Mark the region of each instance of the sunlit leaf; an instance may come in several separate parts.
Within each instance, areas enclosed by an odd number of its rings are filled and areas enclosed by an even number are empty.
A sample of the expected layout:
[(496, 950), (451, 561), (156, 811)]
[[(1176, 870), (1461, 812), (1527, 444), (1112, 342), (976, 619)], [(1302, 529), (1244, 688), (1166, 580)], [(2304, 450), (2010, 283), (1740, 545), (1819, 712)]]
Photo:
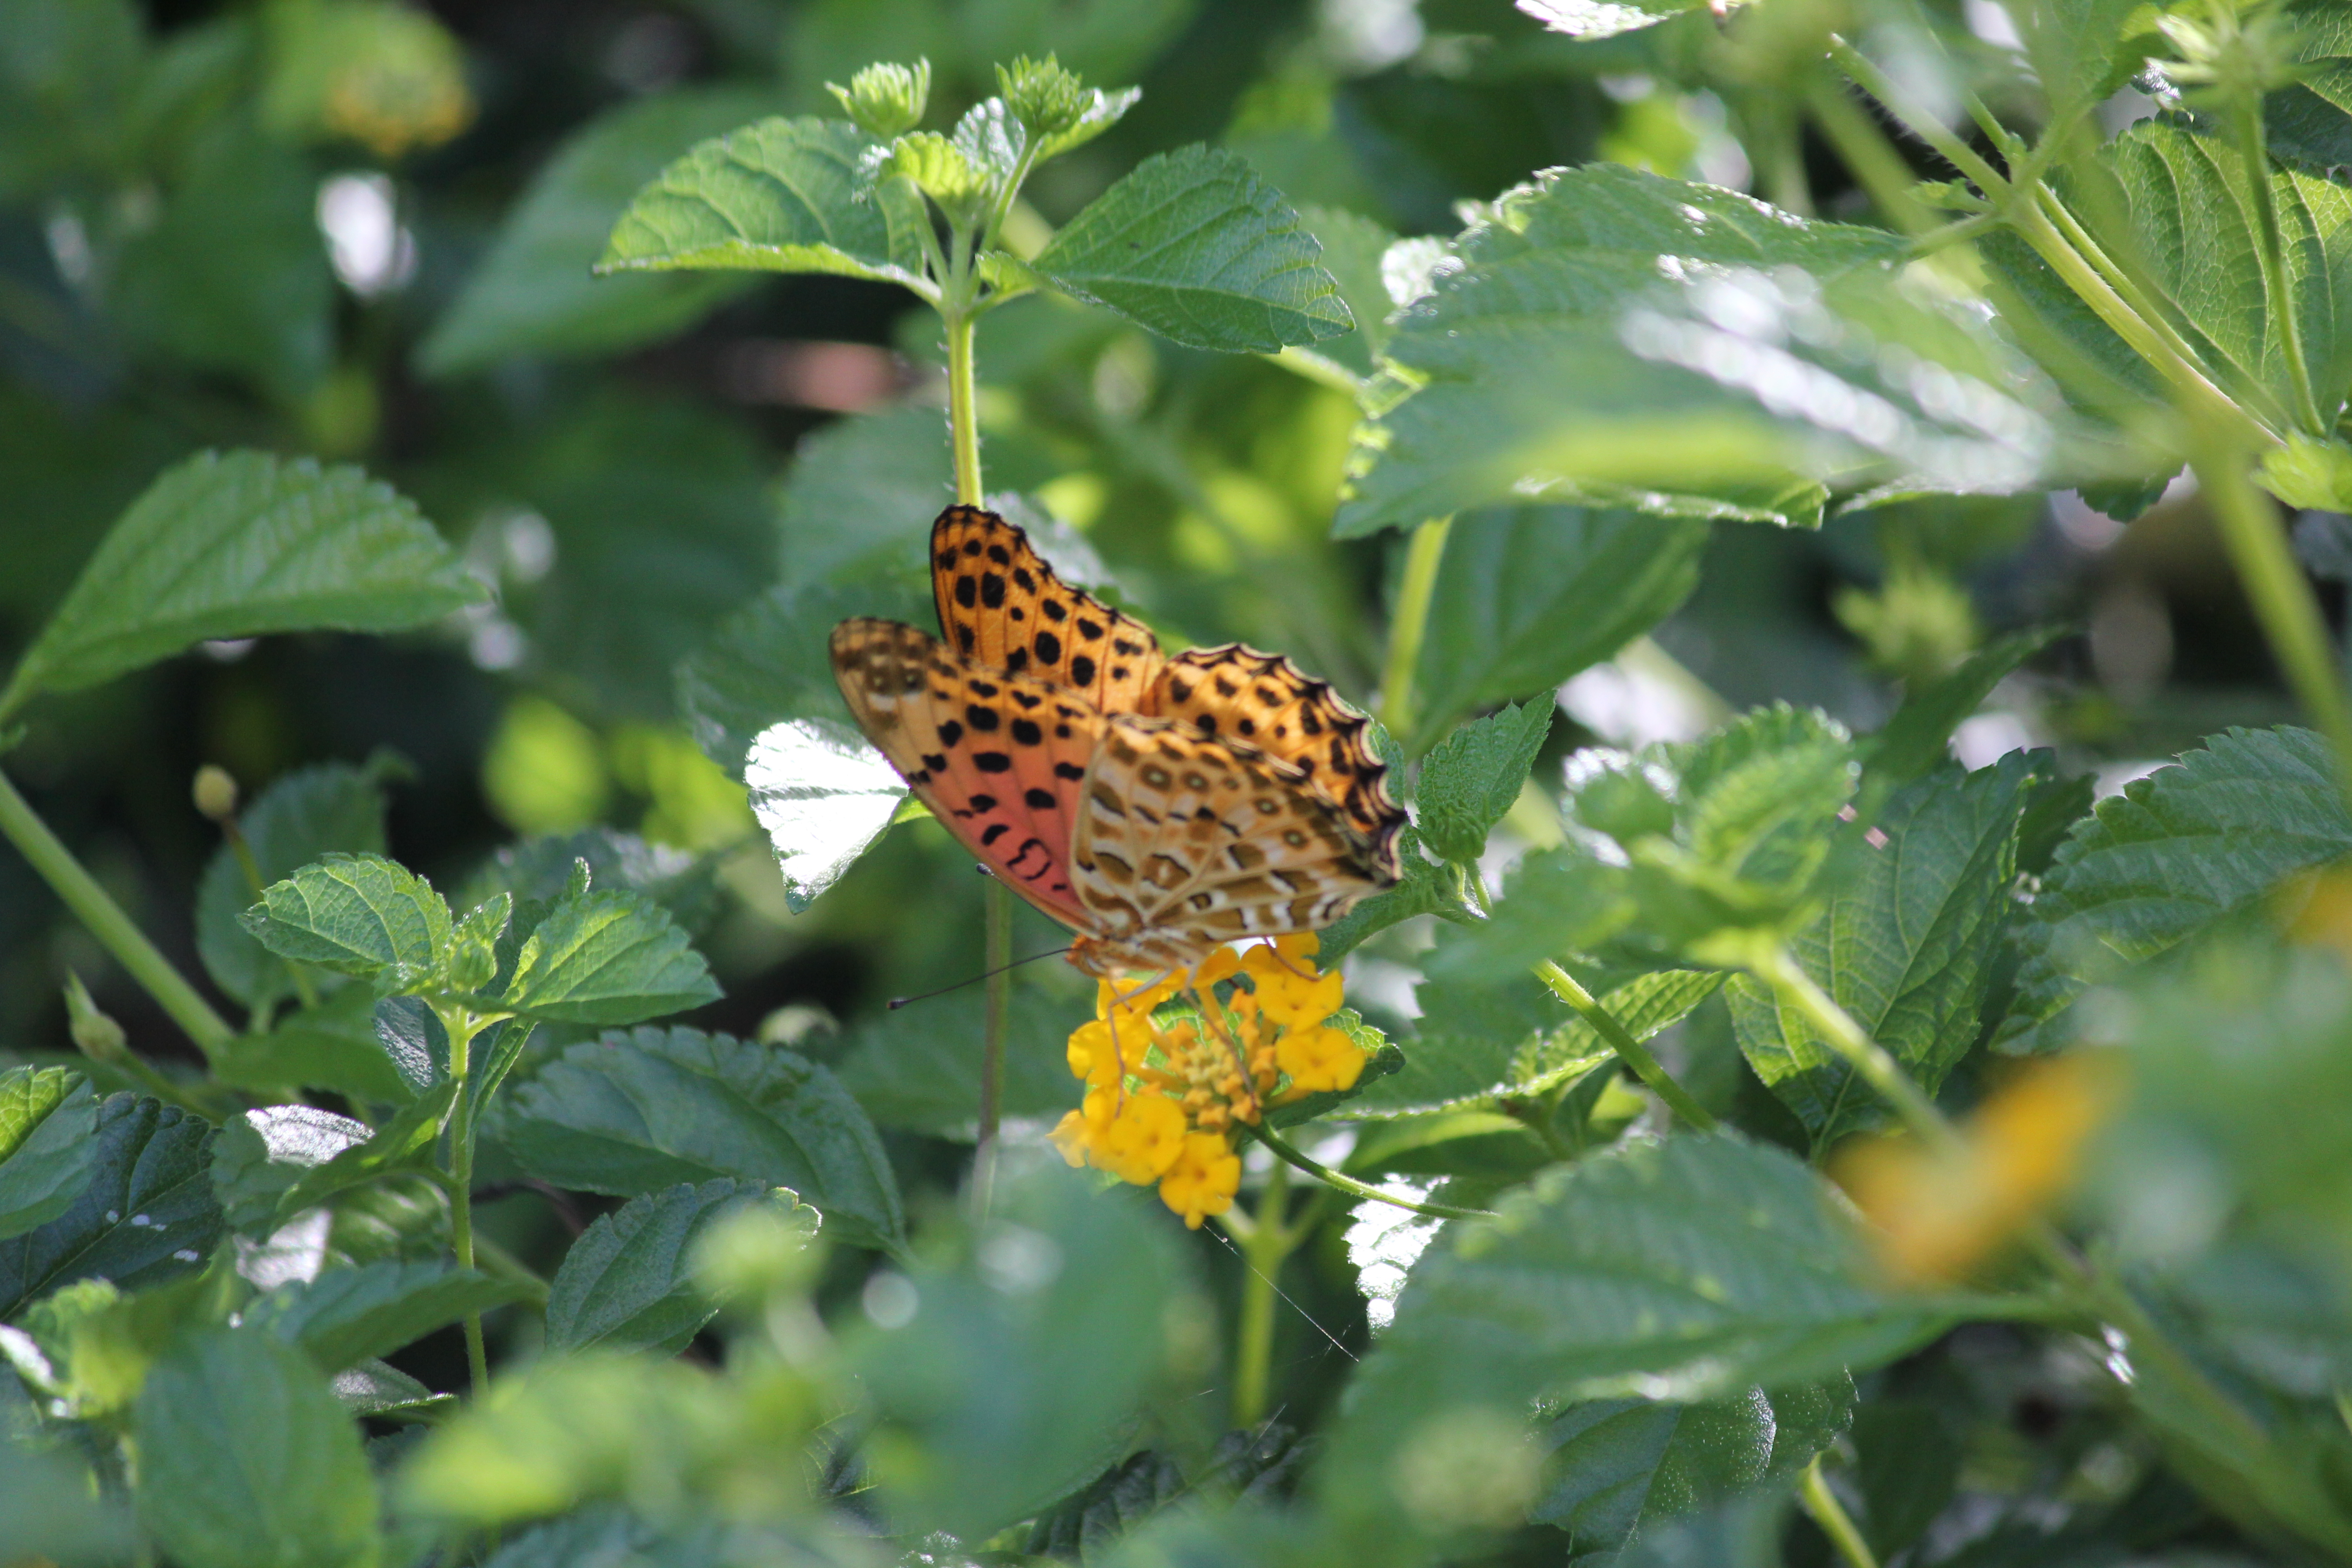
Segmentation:
[(641, 893), (624, 889), (600, 889), (559, 900), (522, 942), (512, 979), (499, 999), (503, 1006), (530, 1017), (554, 1022), (604, 1026), (629, 1024), (699, 1005), (720, 994), (704, 960), (661, 906)]
[(275, 954), (366, 979), (382, 994), (392, 994), (428, 982), (446, 957), (454, 925), (446, 904), (425, 879), (379, 855), (331, 853), (264, 890), (259, 902), (240, 918), (247, 930)]
[(923, 269), (919, 226), (931, 221), (917, 195), (897, 195), (888, 184), (862, 195), (857, 162), (873, 141), (850, 122), (803, 118), (772, 118), (701, 143), (668, 166), (635, 196), (614, 226), (597, 270), (607, 272), (716, 268), (827, 273), (919, 285)]
[(1348, 331), (1352, 322), (1331, 275), (1319, 265), (1320, 246), (1282, 198), (1235, 154), (1196, 146), (1147, 159), (1066, 225), (1031, 266), (1052, 284), (1187, 346), (1232, 352), (1274, 353), (1288, 343), (1307, 343)]
[(903, 780), (878, 751), (856, 737), (845, 722), (806, 719), (781, 722), (761, 732), (751, 748), (743, 769), (755, 816), (767, 834), (783, 879), (788, 904), (796, 911), (806, 908), (856, 862), (888, 827), (908, 793)]

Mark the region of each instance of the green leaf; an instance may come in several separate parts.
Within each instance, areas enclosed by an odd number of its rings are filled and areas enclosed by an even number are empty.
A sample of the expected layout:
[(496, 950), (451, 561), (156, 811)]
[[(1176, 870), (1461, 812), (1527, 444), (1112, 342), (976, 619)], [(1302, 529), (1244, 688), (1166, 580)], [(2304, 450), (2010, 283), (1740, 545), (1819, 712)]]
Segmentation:
[[(840, 1081), (878, 1124), (968, 1142), (976, 1137), (979, 1100), (979, 1060), (973, 1018), (962, 993), (953, 993), (888, 1011), (847, 1031), (835, 1067)], [(1016, 971), (1004, 1054), (1001, 1110), (1006, 1118), (1055, 1117), (1076, 1105), (1084, 1092), (1066, 1065), (1068, 1034), (1091, 1015), (1092, 997), (1070, 992), (1058, 993)]]
[(117, 258), (107, 303), (125, 333), (141, 345), (211, 372), (224, 372), (256, 384), (273, 399), (289, 405), (313, 394), (334, 362), (337, 292), (318, 219), (319, 170), (297, 150), (265, 133), (246, 116), (219, 115), (194, 133), (172, 161), (179, 167), (158, 217), (132, 232)]
[[(504, 891), (514, 897), (519, 924), (532, 903), (550, 907), (566, 895), (578, 861), (587, 861), (593, 888), (631, 889), (653, 899), (688, 932), (699, 934), (717, 914), (716, 866), (671, 846), (650, 844), (637, 836), (605, 827), (593, 827), (570, 834), (540, 836), (501, 847), (462, 884), (456, 902), (471, 910)], [(519, 941), (510, 926), (508, 939)]]
[(1530, 855), (1511, 870), (1493, 917), (1433, 955), (1423, 968), (1428, 975), (1461, 981), (1489, 981), (1523, 974), (1538, 963), (1589, 949), (1615, 933), (1633, 912), (1624, 890), (1622, 868), (1605, 865), (1577, 847), (1565, 847)]
[(378, 1025), (378, 1003), (367, 988), (349, 985), (315, 1007), (299, 1010), (278, 1021), (268, 1034), (236, 1036), (214, 1062), (214, 1076), (223, 1083), (257, 1092), (302, 1087), (380, 1104), (398, 1104), (413, 1099), (419, 1086), (387, 1048)]
[(1885, 232), (1800, 220), (1737, 194), (1599, 163), (1546, 174), (1493, 203), (1454, 244), (1457, 268), (1399, 316), (1388, 351), (1409, 395), (1378, 414), (1360, 437), (1361, 464), (1334, 530), (1349, 537), (1545, 491), (1547, 498), (1672, 514), (1815, 525), (1824, 493), (1812, 479), (1788, 467), (1790, 441), (1689, 374), (1632, 357), (1618, 336), (1625, 306), (1658, 287), (1663, 269), (1801, 267), (1824, 279), (1892, 258), (1901, 242)]
[(307, 1105), (289, 1104), (250, 1110), (225, 1123), (213, 1158), (211, 1179), (226, 1221), (232, 1229), (256, 1238), (266, 1237), (282, 1222), (281, 1201), (304, 1174), (369, 1142), (373, 1135), (369, 1126), (350, 1117)]
[(68, 1440), (36, 1443), (23, 1440), (0, 1442), (0, 1518), (8, 1521), (7, 1547), (27, 1564), (45, 1561), (73, 1568), (100, 1568), (134, 1559), (140, 1544), (125, 1504), (101, 1489), (89, 1464)]
[(591, 271), (624, 207), (681, 147), (749, 122), (772, 103), (770, 94), (732, 89), (688, 89), (642, 99), (587, 122), (544, 163), (508, 216), (494, 243), (417, 350), (417, 364), (429, 376), (448, 376), (481, 368), (517, 354), (567, 356), (608, 353), (662, 338), (694, 322), (748, 285), (749, 279), (623, 276), (597, 279)]
[(954, 493), (947, 426), (937, 409), (909, 407), (846, 417), (814, 432), (797, 447), (778, 515), (779, 556), (785, 582), (797, 586), (887, 577), (928, 591), (928, 541), (932, 521)]
[[(2101, 151), (2101, 163), (2119, 184), (2130, 232), (2126, 239), (2149, 288), (2172, 310), (2198, 359), (2226, 392), (2285, 426), (2294, 405), (2283, 328), (2267, 305), (2254, 211), (2242, 161), (2228, 140), (2196, 135), (2179, 124), (2158, 120), (2139, 122)], [(2352, 191), (2323, 176), (2279, 165), (2271, 174), (2272, 194), (2284, 233), (2297, 331), (2322, 416), (2332, 424), (2352, 385)]]
[(435, 1419), (455, 1408), (459, 1402), (455, 1394), (433, 1392), (423, 1383), (380, 1360), (365, 1360), (332, 1376), (331, 1386), (338, 1402), (352, 1415), (399, 1421)]
[(21, 1067), (0, 1071), (0, 1242), (21, 1235), (61, 1215), (91, 1180), (100, 1152), (94, 1135), (99, 1104), (87, 1077), (67, 1068)]
[(255, 1239), (264, 1238), (300, 1213), (399, 1168), (425, 1163), (456, 1094), (457, 1080), (445, 1079), (436, 1088), (418, 1096), (373, 1133), (363, 1123), (313, 1107), (289, 1104), (251, 1110), (224, 1125), (213, 1163), (212, 1184), (231, 1227)]
[(1414, 742), (1436, 736), (1465, 711), (1547, 690), (1613, 654), (1679, 606), (1696, 587), (1710, 528), (1703, 521), (1661, 518), (1634, 510), (1592, 510), (1570, 506), (1482, 509), (1455, 517), (1448, 531), (1414, 679)]
[(1550, 727), (1555, 702), (1548, 694), (1461, 726), (1446, 737), (1424, 760), (1415, 791), (1418, 826), (1423, 844), (1445, 860), (1474, 865), (1484, 851), (1488, 833), (1516, 803)]
[(2264, 101), (2266, 141), (2270, 152), (2323, 169), (2352, 163), (2352, 21), (2330, 0), (2294, 0), (2284, 8), (2291, 22), (2299, 76), (2295, 83), (2267, 95)]
[(1550, 29), (1580, 40), (1609, 38), (1703, 9), (1714, 9), (1718, 16), (1737, 5), (1746, 5), (1749, 0), (1521, 0), (1518, 7)]
[(2352, 854), (2352, 831), (2327, 744), (2314, 731), (2284, 726), (2262, 731), (2233, 728), (2096, 805), (2062, 845), (2013, 940), (2020, 958), (2015, 1001), (1995, 1037), (1996, 1048), (2018, 1054), (2053, 1047), (2063, 1038), (2052, 1024), (2087, 986), (2104, 983), (2252, 904), (2290, 874)]
[(21, 661), (0, 700), (3, 716), (36, 693), (89, 687), (177, 653), (201, 640), (310, 629), (389, 631), (425, 624), (483, 598), (485, 594), (410, 502), (354, 467), (322, 468), (308, 458), (286, 462), (258, 452), (204, 453), (164, 472), (115, 525)]
[[(1529, 1518), (1570, 1531), (1573, 1553), (1612, 1550), (1668, 1519), (1714, 1506), (1764, 1482), (1769, 1476), (1794, 1474), (1832, 1439), (1844, 1420), (1829, 1428), (1789, 1417), (1833, 1402), (1818, 1384), (1779, 1395), (1756, 1387), (1727, 1400), (1684, 1404), (1627, 1399), (1574, 1405), (1548, 1419), (1540, 1436), (1550, 1451), (1544, 1463), (1542, 1492)], [(1853, 1392), (1851, 1382), (1841, 1377), (1843, 1398), (1834, 1401), (1837, 1415), (1851, 1416)]]
[(293, 1348), (257, 1330), (194, 1335), (155, 1364), (136, 1405), (134, 1426), (140, 1460), (139, 1510), (142, 1521), (175, 1562), (193, 1568), (372, 1568), (379, 1560), (378, 1499), (356, 1428), (315, 1368)]
[(723, 1178), (698, 1184), (682, 1184), (634, 1198), (613, 1214), (598, 1217), (572, 1245), (551, 1284), (546, 1310), (547, 1348), (553, 1353), (571, 1353), (592, 1348), (675, 1353), (684, 1348), (719, 1309), (689, 1272), (695, 1243), (714, 1221), (746, 1202), (772, 1201), (815, 1236), (818, 1216), (790, 1194), (743, 1179)]
[(418, 989), (436, 981), (447, 958), (454, 928), (448, 907), (426, 880), (381, 855), (331, 853), (264, 890), (259, 903), (240, 918), (246, 929), (274, 954), (366, 979), (381, 996)]
[(640, 1028), (573, 1047), (528, 1081), (516, 1085), (503, 1103), (504, 1141), (532, 1175), (576, 1190), (636, 1196), (674, 1185), (730, 1176), (790, 1188), (824, 1215), (828, 1235), (863, 1246), (897, 1246), (905, 1224), (891, 1166), (869, 1120), (827, 1069), (790, 1051), (690, 1029)]
[(1995, 640), (1937, 679), (1907, 693), (1901, 707), (1879, 731), (1862, 743), (1864, 799), (1875, 800), (1924, 776), (1946, 759), (1952, 732), (1969, 717), (2006, 676), (2055, 641), (2063, 631), (2053, 627), (2016, 634)]
[(517, 1013), (547, 1021), (600, 1026), (625, 1025), (700, 1005), (721, 994), (704, 961), (662, 907), (643, 894), (625, 889), (599, 889), (557, 902), (524, 941), (501, 1005)]
[(1852, 1440), (1858, 1458), (1853, 1475), (1864, 1501), (1862, 1524), (1870, 1544), (1884, 1559), (1902, 1552), (1919, 1540), (1954, 1496), (1963, 1453), (1941, 1407), (1926, 1400), (1873, 1400), (1853, 1411)]
[(1186, 1302), (1171, 1231), (1155, 1198), (1128, 1190), (1112, 1195), (1076, 1173), (1045, 1165), (998, 1187), (993, 1218), (951, 1257), (912, 1268), (896, 1288), (910, 1290), (916, 1310), (885, 1327), (871, 1319), (844, 1334), (844, 1355), (882, 1422), (886, 1443), (876, 1443), (877, 1479), (896, 1522), (974, 1540), (1034, 1513), (1084, 1483), (1125, 1449), (1129, 1423), (1167, 1353), (1171, 1305)]
[(1379, 221), (1342, 208), (1307, 205), (1299, 209), (1302, 221), (1322, 246), (1320, 261), (1332, 277), (1355, 327), (1354, 332), (1329, 339), (1314, 351), (1360, 380), (1373, 375), (1391, 332), (1386, 319), (1395, 308), (1383, 280), (1382, 258), (1399, 237)]
[(634, 198), (614, 227), (596, 270), (603, 273), (706, 268), (836, 274), (926, 288), (919, 228), (931, 221), (919, 196), (881, 185), (864, 197), (857, 163), (873, 140), (846, 121), (780, 116), (702, 142), (666, 168)]
[[(1621, 1397), (1718, 1399), (1769, 1377), (1780, 1383), (1837, 1378), (1845, 1368), (1880, 1365), (1935, 1336), (1948, 1321), (1931, 1300), (1880, 1295), (1857, 1228), (1824, 1182), (1785, 1152), (1721, 1134), (1633, 1142), (1546, 1173), (1502, 1200), (1496, 1219), (1449, 1223), (1438, 1245), (1415, 1266), (1393, 1322), (1359, 1373), (1320, 1469), (1319, 1501), (1355, 1542), (1415, 1532), (1440, 1537), (1470, 1522), (1502, 1522), (1538, 1500), (1538, 1478), (1518, 1439), (1529, 1402)], [(1472, 1474), (1472, 1450), (1489, 1451), (1485, 1498), (1433, 1492), (1416, 1474)], [(1450, 1449), (1454, 1464), (1439, 1470), (1437, 1456)]]
[(63, 1213), (25, 1235), (0, 1243), (0, 1321), (11, 1318), (26, 1304), (61, 1286), (84, 1279), (106, 1279), (127, 1292), (199, 1268), (218, 1238), (223, 1219), (207, 1176), (213, 1130), (203, 1120), (156, 1100), (121, 1092), (100, 1102), (96, 1118), (94, 1175)]
[(283, 1283), (244, 1310), (244, 1321), (303, 1351), (322, 1373), (336, 1373), (362, 1361), (391, 1353), (446, 1325), (520, 1299), (524, 1293), (515, 1282), (440, 1262), (381, 1262), (361, 1268), (328, 1269), (312, 1280)]
[(1236, 154), (1196, 145), (1146, 159), (1066, 225), (1030, 266), (1055, 287), (1187, 346), (1227, 352), (1269, 353), (1346, 332), (1353, 324), (1333, 279), (1319, 264), (1320, 245), (1280, 196)]
[(1328, 967), (1370, 936), (1419, 915), (1432, 914), (1464, 922), (1472, 918), (1458, 885), (1457, 873), (1447, 864), (1430, 861), (1423, 853), (1418, 831), (1409, 824), (1401, 832), (1398, 843), (1402, 876), (1397, 886), (1361, 900), (1348, 914), (1319, 932), (1318, 963)]
[(787, 720), (819, 720), (835, 728), (845, 742), (856, 735), (834, 678), (827, 648), (831, 630), (841, 619), (864, 614), (920, 624), (934, 615), (928, 583), (880, 582), (778, 585), (723, 622), (709, 641), (683, 662), (677, 672), (677, 704), (705, 752), (734, 776), (742, 777), (751, 746), (768, 727)]
[[(264, 886), (282, 879), (331, 851), (385, 853), (383, 783), (403, 766), (385, 752), (360, 767), (335, 762), (297, 770), (275, 779), (237, 818)], [(197, 893), (196, 943), (207, 972), (222, 990), (249, 1008), (268, 1005), (295, 993), (286, 963), (266, 951), (239, 921), (258, 896), (236, 856), (225, 845), (208, 861)]]
[[(1863, 854), (1863, 869), (1790, 944), (1797, 962), (1932, 1096), (1983, 1031), (1981, 1015), (1996, 942), (2010, 906), (2021, 813), (2048, 755), (2013, 752), (1994, 765), (1968, 775), (1950, 765), (1896, 796), (1880, 820), (1886, 843)], [(1727, 991), (1740, 1046), (1756, 1075), (1804, 1122), (1819, 1148), (1885, 1118), (1886, 1109), (1843, 1056), (1827, 1045), (1809, 1021), (1749, 976), (1740, 975)]]
[(1785, 1531), (1788, 1500), (1784, 1492), (1766, 1491), (1734, 1499), (1706, 1513), (1675, 1519), (1638, 1537), (1612, 1561), (1612, 1568), (1782, 1568), (1781, 1538)]
[[(1558, 1016), (1566, 1010), (1530, 975), (1511, 975), (1530, 997), (1543, 997), (1545, 1026), (1519, 1027), (1517, 1019), (1483, 1031), (1478, 1017), (1443, 1005), (1424, 1009), (1423, 1035), (1409, 1043), (1401, 1070), (1371, 1083), (1337, 1114), (1343, 1120), (1374, 1119), (1479, 1104), (1503, 1097), (1541, 1094), (1609, 1060), (1614, 1052), (1580, 1016)], [(1723, 982), (1721, 973), (1663, 969), (1599, 991), (1597, 999), (1641, 1043), (1686, 1016)], [(1446, 994), (1442, 983), (1450, 967), (1444, 960), (1433, 960), (1441, 986), (1425, 989), (1425, 1002)], [(1475, 940), (1470, 932), (1441, 932), (1441, 948)]]

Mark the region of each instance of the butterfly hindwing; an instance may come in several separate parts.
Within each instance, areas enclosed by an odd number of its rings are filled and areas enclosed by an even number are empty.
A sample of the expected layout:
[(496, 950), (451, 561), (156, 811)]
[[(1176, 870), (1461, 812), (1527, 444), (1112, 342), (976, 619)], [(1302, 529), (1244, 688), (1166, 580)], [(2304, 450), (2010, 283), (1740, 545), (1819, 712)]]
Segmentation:
[(956, 504), (941, 512), (933, 526), (931, 545), (935, 596), (943, 635), (957, 650), (982, 666), (1071, 688), (1102, 712), (1134, 711), (1164, 662), (1156, 637), (1144, 625), (1061, 581), (1030, 543), (1023, 531), (992, 511)]
[(1093, 923), (1071, 885), (1068, 859), (1080, 786), (1099, 739), (1104, 719), (1093, 707), (1046, 682), (982, 668), (918, 628), (885, 620), (860, 618), (841, 622), (831, 637), (831, 657), (838, 685), (859, 724), (950, 833), (1010, 886), (1052, 917), (1086, 931)]
[(1318, 929), (1393, 879), (1373, 862), (1370, 847), (1339, 813), (1310, 789), (1301, 773), (1244, 745), (1206, 737), (1179, 721), (1110, 714), (1087, 776), (1072, 851), (1072, 879), (1078, 896), (1111, 938), (1127, 940), (1160, 963), (1192, 962), (1223, 942)]
[(1398, 873), (1396, 838), (1407, 818), (1386, 784), (1387, 765), (1370, 748), (1367, 718), (1339, 701), (1328, 683), (1307, 677), (1290, 659), (1236, 644), (1190, 649), (1166, 659), (1144, 701), (1141, 712), (1186, 721), (1206, 735), (1239, 741), (1305, 773), (1313, 790), (1341, 813), (1369, 846), (1375, 863), (1391, 881)]

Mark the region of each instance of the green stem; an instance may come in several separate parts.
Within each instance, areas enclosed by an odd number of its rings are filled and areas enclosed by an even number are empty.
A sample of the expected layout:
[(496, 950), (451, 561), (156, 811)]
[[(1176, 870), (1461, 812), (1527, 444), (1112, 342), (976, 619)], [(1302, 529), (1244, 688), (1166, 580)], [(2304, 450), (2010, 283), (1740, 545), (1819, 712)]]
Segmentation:
[(1783, 1002), (1802, 1015), (1835, 1052), (1845, 1058), (1928, 1146), (1942, 1153), (1958, 1148), (1961, 1140), (1948, 1120), (1885, 1048), (1876, 1043), (1849, 1013), (1817, 984), (1782, 944), (1770, 945), (1752, 958), (1749, 967)]
[(2352, 801), (2352, 710), (2336, 665), (2326, 624), (2311, 585), (2295, 559), (2273, 504), (2251, 483), (2243, 448), (2219, 437), (2208, 435), (2191, 462), (2238, 574), (2280, 664), (2303, 707), (2336, 752), (2340, 785)]
[(1965, 142), (1951, 133), (1936, 116), (1907, 99), (1878, 68), (1843, 39), (1832, 35), (1829, 46), (1829, 57), (1849, 78), (1885, 106), (1906, 127), (1979, 187), (1990, 197), (1998, 198), (2008, 192), (2009, 183)]
[(0, 830), (139, 984), (142, 986), (209, 1058), (217, 1058), (235, 1033), (54, 835), (5, 774), (0, 774)]
[(2232, 108), (2238, 146), (2256, 215), (2264, 286), (2271, 319), (2277, 322), (2294, 397), (2296, 419), (2307, 434), (2323, 437), (2328, 433), (2313, 386), (2303, 344), (2281, 224), (2272, 184), (2259, 100), (2250, 95), (2242, 95)]
[(1001, 879), (990, 877), (984, 900), (986, 992), (972, 1198), (975, 1213), (985, 1218), (992, 1201), (1001, 1110), (1004, 1050), (1010, 1026), (1013, 894)]
[(2200, 366), (2196, 352), (2122, 264), (2109, 256), (2053, 192), (2042, 187), (2010, 215), (2019, 234), (2132, 348), (2164, 374), (2205, 415), (2268, 433), (2267, 427), (2213, 383)]
[(1818, 1454), (1802, 1472), (1799, 1494), (1807, 1512), (1828, 1537), (1849, 1568), (1878, 1568), (1877, 1561), (1865, 1539), (1826, 1483)]
[(1254, 1135), (1280, 1160), (1313, 1176), (1333, 1189), (1356, 1198), (1375, 1201), (1423, 1215), (1441, 1218), (1494, 1218), (1492, 1212), (1403, 1199), (1333, 1171), (1301, 1153), (1264, 1125), (1250, 1129)]
[(1890, 225), (1916, 241), (1937, 228), (1936, 217), (1910, 193), (1916, 176), (1877, 122), (1859, 107), (1841, 86), (1816, 79), (1808, 90), (1807, 104), (1812, 117)]
[(1430, 607), (1452, 519), (1449, 515), (1423, 522), (1412, 534), (1391, 624), (1388, 655), (1382, 677), (1381, 720), (1402, 744), (1416, 721), (1412, 709), (1414, 676), (1426, 633)]
[(1559, 998), (1585, 1018), (1628, 1068), (1685, 1123), (1699, 1132), (1712, 1132), (1719, 1125), (1715, 1118), (1690, 1095), (1607, 1009), (1558, 963), (1548, 960), (1537, 966), (1535, 973)]
[[(459, 1267), (472, 1268), (476, 1260), (471, 1209), (471, 1185), (474, 1158), (474, 1099), (467, 1083), (471, 1043), (483, 1026), (470, 1012), (458, 1007), (436, 1008), (449, 1040), (449, 1072), (457, 1084), (446, 1125), (450, 1140), (447, 1190), (451, 1205), (453, 1253)], [(478, 1396), (488, 1388), (488, 1375), (480, 1313), (467, 1313), (464, 1324), (471, 1388)]]
[[(1010, 1022), (1013, 900), (1010, 889), (1000, 880), (991, 878), (984, 900), (985, 989), (982, 1051), (971, 1200), (976, 1213), (985, 1216), (992, 1198), (999, 1128), (1004, 1048)], [(974, 321), (963, 298), (970, 279), (961, 275), (949, 283), (950, 306), (943, 310), (949, 360), (949, 411), (956, 496), (960, 504), (982, 505), (983, 494), (976, 412), (976, 381), (973, 351)]]
[(1289, 1168), (1278, 1163), (1272, 1167), (1242, 1248), (1246, 1269), (1240, 1306), (1232, 1400), (1232, 1421), (1234, 1427), (1249, 1429), (1264, 1419), (1268, 1397), (1278, 1271), (1299, 1237), (1285, 1223)]

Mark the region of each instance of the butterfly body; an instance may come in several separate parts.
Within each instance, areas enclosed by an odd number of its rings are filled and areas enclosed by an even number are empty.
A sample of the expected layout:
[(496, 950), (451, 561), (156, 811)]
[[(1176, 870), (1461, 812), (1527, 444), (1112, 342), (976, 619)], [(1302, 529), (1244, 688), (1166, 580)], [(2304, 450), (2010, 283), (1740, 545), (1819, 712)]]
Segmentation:
[(1285, 659), (1234, 645), (1165, 657), (1147, 626), (1059, 581), (1016, 528), (977, 508), (950, 507), (933, 528), (934, 585), (946, 642), (898, 622), (845, 620), (831, 639), (835, 676), (861, 726), (950, 832), (1030, 903), (1078, 932), (1071, 961), (1092, 973), (1190, 970), (1227, 942), (1318, 930), (1398, 877), (1394, 839), (1403, 818), (1364, 739), (1367, 722)]

